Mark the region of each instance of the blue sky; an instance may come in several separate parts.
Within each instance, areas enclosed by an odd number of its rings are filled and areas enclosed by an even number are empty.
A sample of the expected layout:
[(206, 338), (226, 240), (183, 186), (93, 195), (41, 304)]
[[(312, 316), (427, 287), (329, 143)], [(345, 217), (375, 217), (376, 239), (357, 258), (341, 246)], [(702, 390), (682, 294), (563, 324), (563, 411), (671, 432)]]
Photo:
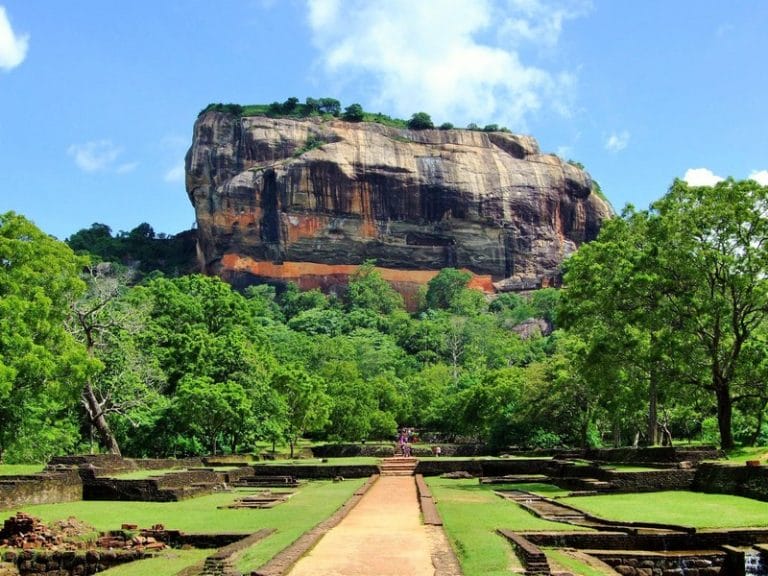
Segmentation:
[(370, 0), (181, 0), (113, 2), (97, 0), (0, 0), (0, 213), (11, 209), (33, 219), (41, 229), (62, 239), (96, 221), (124, 231), (146, 221), (158, 232), (175, 233), (191, 227), (195, 217), (184, 190), (183, 161), (197, 113), (210, 102), (263, 103), (294, 97), (336, 97), (344, 106), (358, 101), (367, 110), (407, 118), (416, 111), (427, 111), (437, 123), (449, 121), (457, 125), (497, 123), (538, 138), (542, 149), (583, 163), (618, 210), (627, 202), (641, 208), (663, 195), (676, 176), (708, 184), (721, 177), (754, 178), (768, 186), (768, 33), (768, 3), (763, 0)]

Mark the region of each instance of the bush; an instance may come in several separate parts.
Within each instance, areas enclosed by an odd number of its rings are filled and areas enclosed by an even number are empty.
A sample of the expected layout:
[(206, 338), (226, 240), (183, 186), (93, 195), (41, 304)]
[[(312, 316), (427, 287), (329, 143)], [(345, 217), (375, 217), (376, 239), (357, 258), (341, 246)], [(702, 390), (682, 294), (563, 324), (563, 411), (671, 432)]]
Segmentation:
[(440, 130), (449, 130), (454, 129), (454, 125), (452, 123), (448, 122), (445, 122), (439, 126)]
[(411, 118), (407, 123), (408, 128), (414, 130), (433, 129), (434, 125), (431, 118), (428, 113), (422, 112), (418, 112), (413, 114)]
[(347, 121), (354, 122), (361, 122), (364, 117), (364, 111), (362, 107), (359, 103), (354, 103), (349, 106), (345, 108), (342, 118)]

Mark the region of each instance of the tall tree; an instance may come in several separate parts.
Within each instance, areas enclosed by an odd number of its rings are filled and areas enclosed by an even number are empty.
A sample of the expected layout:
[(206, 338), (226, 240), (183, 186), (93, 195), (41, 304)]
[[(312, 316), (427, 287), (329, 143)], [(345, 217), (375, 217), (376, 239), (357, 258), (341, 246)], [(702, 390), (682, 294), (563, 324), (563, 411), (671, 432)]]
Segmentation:
[[(768, 318), (768, 188), (752, 180), (736, 181), (730, 179), (709, 187), (693, 187), (679, 180), (674, 183), (667, 195), (652, 206), (658, 215), (651, 231), (653, 240), (659, 247), (656, 264), (663, 280), (660, 286), (668, 313), (677, 323), (678, 332), (686, 339), (691, 351), (685, 366), (684, 378), (693, 385), (707, 390), (715, 396), (721, 444), (725, 449), (734, 447), (733, 424), (733, 403), (745, 395), (755, 394), (755, 386), (764, 388), (764, 381), (750, 378), (751, 366), (761, 363), (768, 352), (765, 348), (752, 346)], [(744, 354), (751, 346), (752, 354)]]
[(10, 212), (0, 215), (0, 461), (6, 450), (19, 452), (13, 458), (41, 460), (60, 450), (71, 449), (77, 438), (73, 430), (71, 406), (76, 405), (77, 392), (94, 367), (84, 350), (65, 329), (64, 323), (70, 304), (85, 288), (78, 274), (86, 260), (76, 256), (67, 245), (45, 234), (23, 216)]
[(164, 382), (165, 378), (157, 363), (136, 341), (137, 336), (145, 329), (148, 316), (148, 300), (135, 298), (129, 300), (126, 296), (132, 273), (108, 262), (85, 268), (84, 278), (88, 288), (85, 294), (73, 303), (68, 325), (69, 330), (86, 348), (90, 357), (99, 363), (99, 371), (92, 373), (83, 386), (81, 400), (90, 424), (95, 428), (104, 447), (111, 453), (120, 455), (120, 446), (108, 419), (109, 414), (120, 414), (127, 417), (129, 411), (145, 403), (148, 397), (153, 396)]

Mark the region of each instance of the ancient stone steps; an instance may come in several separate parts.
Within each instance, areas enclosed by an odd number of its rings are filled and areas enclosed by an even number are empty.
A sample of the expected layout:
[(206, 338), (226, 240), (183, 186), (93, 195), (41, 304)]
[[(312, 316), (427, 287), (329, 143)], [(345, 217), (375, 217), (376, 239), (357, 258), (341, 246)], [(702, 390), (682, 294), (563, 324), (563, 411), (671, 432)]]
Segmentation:
[(393, 457), (391, 458), (385, 458), (380, 461), (378, 465), (381, 476), (411, 476), (413, 475), (418, 464), (418, 459), (410, 457)]

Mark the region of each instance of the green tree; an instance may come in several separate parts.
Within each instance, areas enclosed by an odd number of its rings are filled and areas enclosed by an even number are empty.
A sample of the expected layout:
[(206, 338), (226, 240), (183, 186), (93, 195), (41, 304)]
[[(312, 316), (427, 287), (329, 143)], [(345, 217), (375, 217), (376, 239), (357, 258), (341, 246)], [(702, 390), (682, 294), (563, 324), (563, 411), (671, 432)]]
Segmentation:
[(463, 292), (472, 276), (470, 272), (460, 270), (453, 268), (444, 268), (433, 278), (428, 282), (426, 295), (425, 299), (427, 308), (436, 310), (441, 309), (449, 310), (456, 307)]
[(718, 424), (722, 448), (733, 448), (733, 405), (740, 397), (756, 393), (754, 388), (764, 389), (764, 381), (748, 377), (758, 359), (752, 354), (745, 354), (763, 328), (768, 317), (768, 219), (764, 216), (768, 202), (768, 188), (752, 180), (736, 181), (730, 179), (709, 187), (693, 187), (677, 179), (666, 195), (652, 206), (657, 214), (651, 233), (659, 248), (655, 264), (660, 273), (660, 289), (665, 298), (665, 306), (679, 333), (691, 348), (691, 354), (683, 372), (688, 382), (713, 394), (716, 400)]
[(64, 323), (70, 304), (86, 288), (78, 274), (86, 260), (76, 256), (67, 245), (45, 234), (27, 219), (12, 212), (0, 214), (0, 461), (6, 456), (12, 460), (44, 460), (59, 451), (72, 449), (77, 439), (76, 428), (73, 424), (77, 397), (84, 381), (95, 368), (83, 347), (76, 342), (66, 330)]
[(368, 261), (362, 265), (351, 275), (346, 295), (349, 310), (360, 309), (369, 310), (378, 314), (388, 315), (404, 309), (404, 302), (402, 297), (381, 275), (376, 269), (374, 261)]
[(319, 376), (313, 375), (297, 366), (284, 365), (277, 368), (272, 377), (272, 386), (281, 396), (284, 405), (285, 423), (284, 428), (290, 448), (290, 455), (292, 459), (299, 439), (307, 431), (321, 429), (327, 421), (329, 412), (330, 401), (325, 389), (325, 383)]
[(430, 116), (430, 115), (425, 112), (417, 112), (412, 115), (411, 119), (408, 120), (407, 125), (408, 128), (414, 130), (419, 130), (430, 129), (434, 128), (434, 125)]
[(658, 442), (658, 402), (665, 397), (662, 383), (672, 378), (671, 356), (667, 352), (673, 344), (670, 323), (658, 290), (659, 276), (655, 261), (659, 248), (649, 236), (649, 214), (628, 208), (621, 217), (605, 223), (597, 240), (586, 245), (567, 262), (565, 277), (566, 288), (559, 316), (565, 326), (584, 341), (587, 349), (573, 363), (581, 365), (582, 374), (601, 403), (610, 409), (615, 444), (620, 442), (622, 428), (637, 431), (642, 427), (638, 421), (644, 397), (648, 403), (645, 433), (650, 445)]
[(155, 395), (164, 382), (165, 378), (156, 361), (137, 344), (136, 338), (146, 327), (148, 308), (143, 301), (137, 299), (129, 300), (125, 298), (131, 273), (108, 263), (102, 263), (95, 266), (88, 266), (83, 276), (88, 288), (85, 294), (73, 303), (68, 323), (68, 329), (85, 347), (89, 355), (99, 365), (99, 371), (91, 374), (84, 384), (81, 395), (82, 404), (89, 422), (97, 431), (104, 447), (111, 453), (120, 455), (121, 451), (108, 419), (109, 415), (127, 415), (130, 410), (136, 408)]
[(353, 103), (345, 108), (342, 118), (350, 122), (361, 122), (364, 117), (364, 111), (361, 105), (357, 103)]
[(176, 416), (194, 432), (199, 434), (210, 454), (216, 455), (222, 439), (226, 436), (242, 436), (242, 429), (249, 428), (252, 405), (244, 388), (236, 382), (228, 381), (217, 383), (208, 377), (185, 376), (180, 382), (174, 399)]
[(319, 111), (322, 113), (330, 114), (334, 116), (338, 116), (341, 111), (341, 106), (340, 102), (336, 99), (327, 97), (319, 98)]

